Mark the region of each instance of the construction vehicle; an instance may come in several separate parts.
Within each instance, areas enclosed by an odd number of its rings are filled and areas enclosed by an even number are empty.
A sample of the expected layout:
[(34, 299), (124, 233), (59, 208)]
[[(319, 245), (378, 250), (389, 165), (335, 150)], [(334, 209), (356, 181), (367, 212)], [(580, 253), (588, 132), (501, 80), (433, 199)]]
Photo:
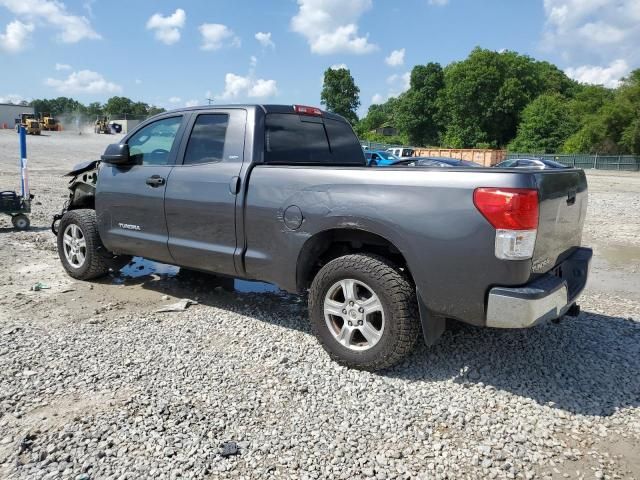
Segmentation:
[(95, 133), (100, 134), (111, 134), (111, 131), (108, 124), (108, 119), (105, 115), (101, 117), (97, 117), (97, 118), (94, 125), (94, 129)]
[(33, 113), (22, 113), (19, 118), (15, 118), (15, 128), (16, 132), (19, 132), (19, 128), (20, 126), (24, 127), (27, 134), (37, 135), (41, 135), (41, 124), (40, 122)]
[(42, 130), (53, 131), (58, 131), (58, 124), (54, 117), (49, 113), (40, 113), (40, 121), (42, 125)]

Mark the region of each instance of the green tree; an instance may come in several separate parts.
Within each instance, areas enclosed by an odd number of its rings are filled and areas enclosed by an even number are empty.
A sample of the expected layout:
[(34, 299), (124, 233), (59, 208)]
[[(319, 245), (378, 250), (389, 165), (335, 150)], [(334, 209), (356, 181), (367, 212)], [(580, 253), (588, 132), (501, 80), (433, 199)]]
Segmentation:
[(522, 114), (522, 120), (518, 128), (517, 137), (509, 144), (509, 150), (519, 152), (553, 153), (558, 152), (569, 136), (575, 132), (577, 125), (567, 106), (567, 100), (557, 92), (539, 96), (525, 108)]
[(595, 90), (591, 90), (592, 94), (583, 102), (590, 104), (590, 108), (600, 107), (591, 114), (582, 112), (581, 122), (581, 128), (564, 143), (563, 151), (569, 153), (636, 154), (640, 154), (640, 68), (630, 73), (628, 77), (623, 80), (621, 85), (609, 95), (604, 93), (596, 94)]
[(445, 87), (441, 95), (440, 112), (444, 129), (443, 144), (453, 147), (474, 147), (482, 142), (496, 147), (504, 146), (515, 137), (522, 112), (529, 103), (543, 93), (554, 92), (570, 95), (578, 86), (554, 66), (546, 62), (537, 62), (529, 57), (508, 51), (501, 53), (475, 48), (464, 61), (451, 63), (445, 69)]
[(372, 104), (369, 108), (366, 116), (364, 117), (356, 124), (355, 129), (358, 134), (364, 138), (366, 134), (370, 133), (374, 130), (387, 124), (396, 126), (396, 114), (397, 106), (399, 101), (397, 97), (393, 97), (381, 104)]
[(86, 106), (86, 114), (90, 119), (94, 119), (100, 116), (104, 115), (104, 110), (102, 104), (99, 102), (93, 102)]
[(321, 94), (321, 103), (326, 106), (328, 111), (341, 115), (354, 125), (358, 122), (356, 111), (360, 104), (359, 95), (360, 91), (355, 82), (348, 69), (343, 68), (337, 69), (330, 68), (325, 71), (323, 88)]
[(162, 113), (166, 111), (166, 109), (159, 107), (154, 106), (150, 106), (147, 113), (148, 113), (149, 116), (158, 115), (156, 114)]
[(133, 101), (126, 97), (115, 96), (108, 99), (104, 107), (104, 112), (113, 118), (124, 118), (125, 115), (130, 116), (134, 116), (133, 109)]
[(440, 136), (439, 109), (439, 95), (444, 86), (444, 75), (442, 67), (437, 63), (429, 63), (425, 65), (419, 65), (414, 67), (411, 73), (410, 88), (399, 98), (396, 115), (396, 125), (402, 133), (407, 135), (410, 144), (425, 146), (437, 144)]
[(55, 116), (59, 116), (68, 113), (74, 113), (78, 112), (83, 113), (85, 109), (84, 105), (74, 99), (66, 97), (59, 97), (54, 99), (35, 99), (29, 104), (34, 107), (34, 109), (37, 114), (42, 113), (49, 113)]

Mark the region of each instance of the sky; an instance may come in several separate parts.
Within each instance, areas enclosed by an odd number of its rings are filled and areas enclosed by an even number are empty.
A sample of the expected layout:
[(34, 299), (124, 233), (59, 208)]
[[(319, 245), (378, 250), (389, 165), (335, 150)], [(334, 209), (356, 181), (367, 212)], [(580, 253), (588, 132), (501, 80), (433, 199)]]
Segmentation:
[(475, 46), (493, 50), (511, 50), (555, 63), (570, 76), (582, 82), (616, 86), (619, 79), (640, 65), (640, 0), (153, 0), (0, 0), (0, 102), (69, 96), (87, 103), (119, 95), (169, 109), (210, 103), (270, 103), (319, 105), (323, 73), (328, 68), (348, 67), (360, 89), (361, 115), (370, 105), (398, 95), (408, 87), (409, 72), (414, 65), (435, 61), (443, 65), (464, 59)]

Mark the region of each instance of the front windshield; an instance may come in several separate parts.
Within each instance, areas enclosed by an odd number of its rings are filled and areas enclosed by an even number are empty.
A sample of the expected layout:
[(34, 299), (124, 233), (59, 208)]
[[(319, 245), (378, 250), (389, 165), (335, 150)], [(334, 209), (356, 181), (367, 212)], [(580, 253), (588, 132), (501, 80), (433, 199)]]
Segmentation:
[(395, 161), (400, 159), (391, 153), (387, 152), (377, 152), (380, 157), (386, 160), (388, 160)]

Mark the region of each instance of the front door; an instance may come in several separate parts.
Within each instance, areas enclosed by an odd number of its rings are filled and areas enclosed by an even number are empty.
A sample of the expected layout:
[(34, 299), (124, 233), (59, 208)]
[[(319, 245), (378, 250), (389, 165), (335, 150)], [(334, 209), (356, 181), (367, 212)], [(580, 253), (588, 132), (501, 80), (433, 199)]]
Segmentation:
[(244, 153), (246, 111), (242, 109), (220, 109), (195, 113), (187, 126), (188, 141), (183, 142), (176, 164), (168, 180), (165, 198), (165, 208), (169, 237), (169, 251), (179, 265), (195, 269), (235, 276), (234, 255), (236, 248), (236, 232), (235, 217), (236, 199), (240, 189), (240, 174)]
[(167, 181), (174, 166), (185, 119), (185, 115), (176, 115), (157, 120), (145, 126), (126, 139), (132, 160), (132, 165), (120, 166), (102, 163), (98, 178), (96, 204), (100, 236), (107, 249), (118, 253), (137, 255), (160, 261), (173, 262), (167, 245), (168, 233), (165, 217), (164, 200)]

